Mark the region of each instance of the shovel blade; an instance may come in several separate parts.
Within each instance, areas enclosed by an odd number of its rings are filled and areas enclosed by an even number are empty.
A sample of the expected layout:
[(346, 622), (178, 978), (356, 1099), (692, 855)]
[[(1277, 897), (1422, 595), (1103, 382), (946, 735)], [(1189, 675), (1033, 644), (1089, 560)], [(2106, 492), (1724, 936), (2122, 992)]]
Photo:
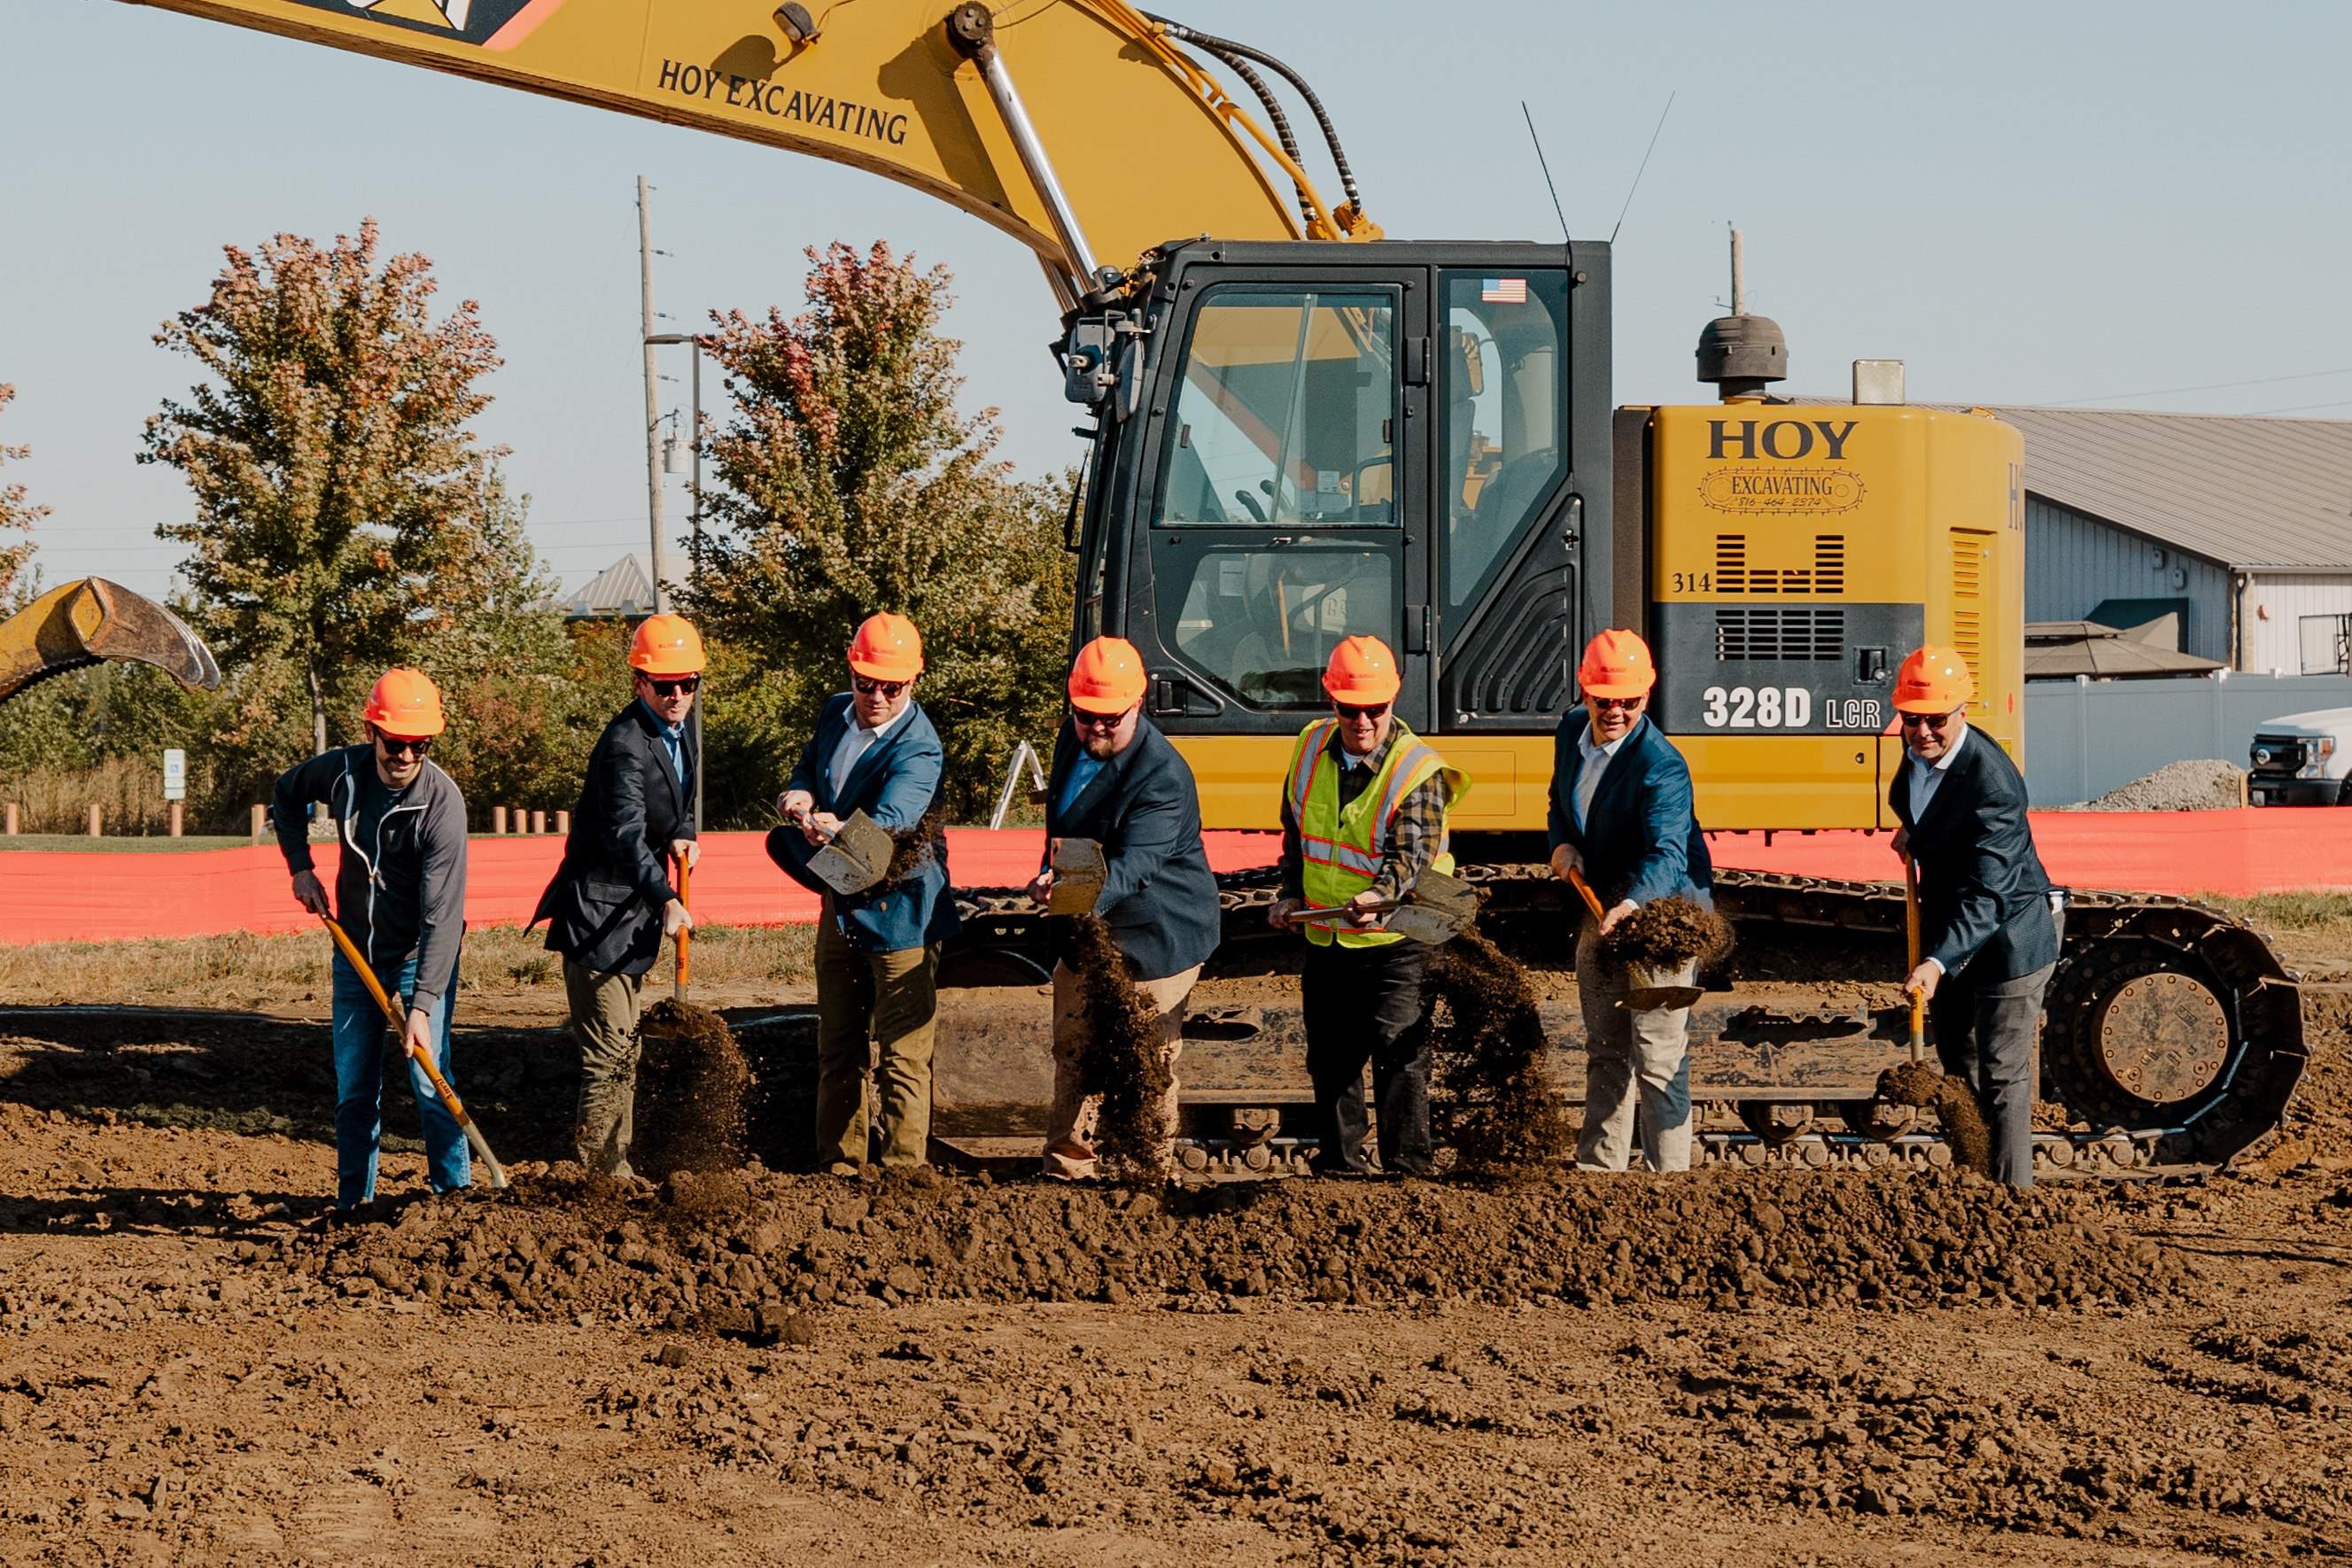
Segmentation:
[(1066, 837), (1054, 840), (1053, 863), (1055, 878), (1047, 906), (1048, 915), (1076, 915), (1094, 912), (1108, 868), (1099, 842), (1082, 838)]

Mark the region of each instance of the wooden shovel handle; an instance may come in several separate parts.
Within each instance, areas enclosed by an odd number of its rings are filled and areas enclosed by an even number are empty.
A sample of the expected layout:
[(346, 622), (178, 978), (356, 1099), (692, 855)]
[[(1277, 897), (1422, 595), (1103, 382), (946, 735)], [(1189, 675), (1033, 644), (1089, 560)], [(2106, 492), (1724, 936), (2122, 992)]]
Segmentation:
[[(683, 1000), (688, 982), (688, 961), (691, 926), (682, 926), (675, 936), (676, 965), (675, 986), (678, 998)], [(678, 901), (683, 905), (688, 902), (690, 869), (688, 857), (681, 856), (677, 858)]]
[(1597, 896), (1579, 868), (1570, 866), (1568, 875), (1569, 881), (1579, 892), (1596, 922), (1605, 920), (1605, 912)]

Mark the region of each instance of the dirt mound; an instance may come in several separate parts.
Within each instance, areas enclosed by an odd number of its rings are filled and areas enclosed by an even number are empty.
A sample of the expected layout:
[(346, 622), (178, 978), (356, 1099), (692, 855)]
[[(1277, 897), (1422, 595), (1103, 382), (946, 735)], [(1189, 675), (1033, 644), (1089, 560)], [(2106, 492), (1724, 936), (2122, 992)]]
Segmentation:
[(1435, 1184), (1287, 1182), (1168, 1193), (947, 1177), (926, 1168), (856, 1184), (761, 1173), (675, 1180), (655, 1194), (561, 1168), (520, 1175), (507, 1194), (417, 1201), (389, 1220), (302, 1235), (254, 1256), (253, 1266), (305, 1276), (346, 1295), (383, 1292), (447, 1307), (502, 1307), (525, 1314), (737, 1331), (823, 1304), (891, 1305), (908, 1299), (1132, 1300), (1177, 1306), (1233, 1297), (1395, 1305), (1444, 1298), (1508, 1303), (1541, 1295), (1584, 1306), (1673, 1301), (1723, 1311), (1767, 1303), (1902, 1310), (1956, 1304), (2133, 1303), (2185, 1291), (2190, 1272), (2178, 1253), (2098, 1229), (2096, 1194), (2014, 1191), (1964, 1175), (1762, 1173), (1658, 1180), (1567, 1176), (1503, 1193)]
[(744, 1163), (747, 1098), (753, 1082), (750, 1066), (724, 1020), (707, 1009), (665, 998), (645, 1010), (640, 1024), (642, 1048), (630, 1164), (641, 1174), (656, 1181), (676, 1173), (730, 1170)]
[(2234, 809), (2245, 804), (2246, 770), (2217, 758), (2178, 761), (2090, 801), (2061, 809), (2094, 811), (2167, 811)]
[(1732, 942), (1731, 927), (1726, 920), (1689, 900), (1671, 896), (1642, 906), (1622, 921), (1601, 942), (1602, 956), (1610, 962), (1630, 967), (1673, 969), (1696, 957), (1712, 966), (1728, 954)]
[(1462, 1169), (1481, 1170), (1537, 1167), (1558, 1160), (1574, 1142), (1565, 1103), (1547, 1076), (1549, 1047), (1528, 972), (1475, 928), (1443, 944), (1433, 955), (1423, 978), (1433, 1063), (1432, 1110), (1435, 1140), (1454, 1149)]
[(1148, 999), (1131, 984), (1129, 967), (1103, 921), (1090, 914), (1074, 918), (1069, 963), (1077, 976), (1089, 1038), (1079, 1067), (1086, 1091), (1103, 1097), (1093, 1145), (1107, 1174), (1157, 1173), (1161, 1170), (1160, 1143), (1171, 1134), (1161, 1111), (1171, 1077), (1155, 1014)]
[(1877, 1086), (1878, 1098), (1894, 1104), (1934, 1109), (1961, 1165), (1986, 1175), (1990, 1173), (1990, 1133), (1980, 1106), (1963, 1078), (1945, 1075), (1927, 1063), (1906, 1063), (1881, 1074)]

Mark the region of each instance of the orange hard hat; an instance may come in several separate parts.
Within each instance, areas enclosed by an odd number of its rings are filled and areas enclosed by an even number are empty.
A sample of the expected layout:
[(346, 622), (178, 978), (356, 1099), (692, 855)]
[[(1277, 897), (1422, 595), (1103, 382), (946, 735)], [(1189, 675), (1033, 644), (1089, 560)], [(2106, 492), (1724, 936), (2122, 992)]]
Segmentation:
[(1402, 686), (1394, 655), (1381, 640), (1363, 635), (1343, 638), (1333, 650), (1321, 681), (1325, 689), (1335, 700), (1353, 704), (1376, 704), (1392, 701)]
[(887, 612), (872, 615), (860, 626), (845, 655), (854, 673), (875, 680), (899, 681), (909, 679), (923, 672), (924, 663), (920, 636), (913, 623), (905, 617)]
[(430, 679), (419, 670), (395, 667), (378, 678), (362, 714), (366, 722), (388, 736), (404, 740), (418, 740), (442, 733), (446, 726), (440, 693)]
[(700, 673), (706, 668), (706, 655), (697, 629), (683, 617), (670, 614), (656, 614), (641, 622), (634, 635), (627, 660), (632, 668), (650, 676), (672, 676)]
[(1649, 647), (1641, 637), (1627, 629), (1603, 629), (1589, 642), (1578, 669), (1578, 685), (1583, 695), (1621, 699), (1646, 695), (1654, 686), (1656, 675)]
[(1957, 710), (1975, 697), (1975, 684), (1970, 671), (1961, 654), (1956, 649), (1930, 645), (1913, 652), (1899, 668), (1892, 703), (1899, 711), (1939, 715)]
[(1139, 704), (1148, 687), (1142, 660), (1136, 647), (1124, 638), (1107, 636), (1095, 638), (1079, 650), (1068, 675), (1067, 692), (1072, 707), (1095, 715), (1122, 714)]

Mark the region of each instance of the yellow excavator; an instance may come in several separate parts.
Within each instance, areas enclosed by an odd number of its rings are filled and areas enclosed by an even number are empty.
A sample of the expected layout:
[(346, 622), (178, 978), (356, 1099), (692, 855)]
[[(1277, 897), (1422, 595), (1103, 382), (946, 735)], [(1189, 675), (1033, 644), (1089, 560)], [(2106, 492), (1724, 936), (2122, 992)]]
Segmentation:
[[(1000, 7), (914, 0), (130, 0), (829, 159), (932, 193), (1029, 245), (1058, 307), (1064, 390), (1095, 419), (1068, 542), (1081, 561), (1074, 638), (1123, 635), (1149, 661), (1148, 710), (1192, 764), (1209, 827), (1272, 828), (1290, 738), (1321, 703), (1318, 675), (1337, 639), (1370, 633), (1402, 653), (1401, 716), (1477, 782), (1455, 820), (1455, 847), (1495, 922), (1559, 923), (1561, 891), (1542, 872), (1552, 735), (1583, 640), (1606, 626), (1643, 630), (1663, 667), (1652, 714), (1692, 763), (1701, 819), (1710, 830), (1887, 829), (1894, 668), (1923, 640), (1959, 647), (1978, 679), (1969, 721), (2021, 761), (2022, 438), (1990, 414), (1909, 407), (1858, 371), (1853, 405), (1795, 404), (1769, 395), (1787, 368), (1778, 328), (1737, 308), (1701, 336), (1698, 371), (1721, 401), (1690, 407), (1612, 408), (1608, 245), (1387, 239), (1367, 212), (1337, 130), (1302, 74), (1262, 50), (1108, 0), (1017, 0)], [(2136, 1173), (2214, 1166), (2275, 1124), (2305, 1063), (2297, 991), (2260, 937), (2224, 913), (2172, 900), (2078, 894), (2044, 1031), (2043, 1094), (2066, 1110), (2038, 1136), (2044, 1166)], [(1902, 1058), (1900, 1014), (1807, 989), (1749, 984), (1709, 994), (1693, 1016), (1694, 1089), (1707, 1160), (1867, 1165), (1949, 1158), (1930, 1131), (1873, 1097), (1878, 1070)], [(1287, 1168), (1279, 1110), (1306, 1097), (1295, 1011), (1262, 1007), (1207, 1026), (1186, 1058), (1186, 1161), (1198, 1171)], [(1814, 927), (1832, 978), (1840, 954), (1903, 930), (1900, 889), (1726, 872), (1717, 899), (1744, 931)], [(950, 1138), (1022, 1131), (1045, 1095), (978, 1023), (961, 1079), (942, 1042), (938, 1128)], [(980, 889), (957, 970), (965, 980), (1034, 978), (1034, 915)], [(1284, 107), (1283, 89), (1308, 110), (1343, 199), (1326, 199)], [(1240, 877), (1228, 889), (1230, 946), (1246, 947), (1265, 879)]]

